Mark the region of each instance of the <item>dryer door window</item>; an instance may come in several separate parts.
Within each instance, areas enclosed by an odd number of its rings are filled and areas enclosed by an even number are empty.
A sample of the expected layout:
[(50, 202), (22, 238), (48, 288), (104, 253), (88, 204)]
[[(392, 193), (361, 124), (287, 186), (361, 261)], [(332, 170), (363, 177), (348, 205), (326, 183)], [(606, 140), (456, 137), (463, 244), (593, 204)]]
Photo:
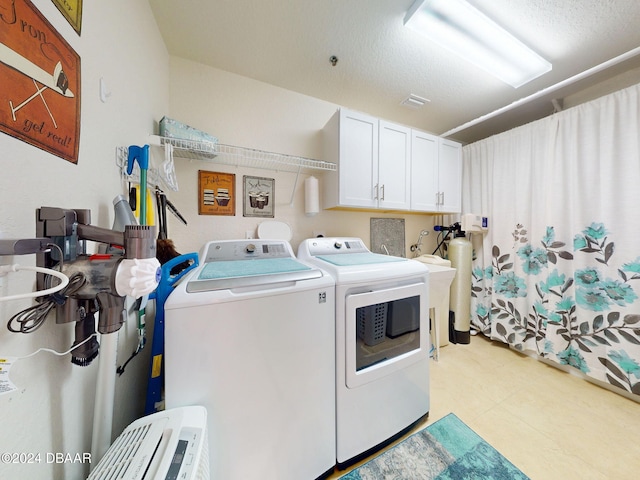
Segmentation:
[(385, 289), (350, 295), (346, 297), (346, 320), (345, 324), (346, 354), (346, 376), (347, 386), (351, 388), (359, 386), (387, 375), (428, 356), (428, 309), (426, 284), (421, 282), (407, 286)]

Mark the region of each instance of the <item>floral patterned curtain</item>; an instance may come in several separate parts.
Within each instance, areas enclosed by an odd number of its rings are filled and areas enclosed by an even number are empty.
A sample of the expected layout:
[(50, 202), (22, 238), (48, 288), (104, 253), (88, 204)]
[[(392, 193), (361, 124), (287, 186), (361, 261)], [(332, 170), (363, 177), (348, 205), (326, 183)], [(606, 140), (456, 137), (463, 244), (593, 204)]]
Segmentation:
[(562, 365), (568, 365), (599, 381), (605, 382), (636, 395), (640, 394), (640, 86), (634, 86), (530, 124), (467, 146), (463, 147), (463, 212), (489, 216), (489, 232), (484, 235), (472, 235), (474, 250), (472, 282), (472, 325), (483, 334)]

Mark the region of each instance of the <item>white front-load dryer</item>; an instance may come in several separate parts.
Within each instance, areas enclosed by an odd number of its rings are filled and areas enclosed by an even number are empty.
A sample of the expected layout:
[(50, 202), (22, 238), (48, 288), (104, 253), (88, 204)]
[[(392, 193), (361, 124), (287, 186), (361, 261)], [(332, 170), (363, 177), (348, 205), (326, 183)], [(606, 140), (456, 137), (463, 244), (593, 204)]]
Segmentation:
[(423, 264), (409, 259), (371, 253), (360, 238), (309, 238), (300, 244), (297, 255), (299, 259), (315, 265), (331, 274), (336, 282), (336, 455), (338, 467), (343, 468), (374, 452), (403, 434), (428, 415), (430, 405), (429, 388), (429, 329), (428, 268)]
[(184, 279), (169, 296), (165, 306), (165, 397), (168, 408), (190, 405), (202, 405), (208, 410), (209, 453), (212, 480), (302, 480), (318, 478), (333, 470), (335, 463), (335, 291), (333, 278), (317, 267), (296, 260), (289, 243), (277, 240), (210, 241), (203, 249), (200, 266)]

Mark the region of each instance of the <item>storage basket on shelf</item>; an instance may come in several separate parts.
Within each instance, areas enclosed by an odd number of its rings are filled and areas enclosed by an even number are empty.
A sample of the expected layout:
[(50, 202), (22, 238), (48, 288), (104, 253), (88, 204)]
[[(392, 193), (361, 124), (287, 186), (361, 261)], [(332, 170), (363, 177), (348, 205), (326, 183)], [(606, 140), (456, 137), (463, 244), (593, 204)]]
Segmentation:
[(214, 147), (218, 142), (218, 138), (188, 125), (171, 118), (164, 116), (159, 123), (159, 133), (161, 137), (185, 140), (204, 143)]
[(357, 335), (366, 345), (371, 346), (375, 345), (381, 342), (385, 337), (387, 319), (388, 303), (381, 303), (358, 308), (356, 309), (357, 321)]

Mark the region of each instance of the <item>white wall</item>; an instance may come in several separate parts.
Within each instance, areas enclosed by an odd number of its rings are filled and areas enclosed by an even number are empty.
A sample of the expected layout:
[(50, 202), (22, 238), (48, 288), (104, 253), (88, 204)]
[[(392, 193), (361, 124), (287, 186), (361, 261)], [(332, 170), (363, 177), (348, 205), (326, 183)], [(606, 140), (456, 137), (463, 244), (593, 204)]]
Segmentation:
[[(82, 31), (79, 37), (50, 0), (33, 0), (35, 5), (81, 57), (81, 118), (79, 162), (74, 165), (0, 132), (0, 239), (35, 237), (35, 209), (41, 206), (92, 209), (92, 224), (109, 228), (113, 221), (112, 199), (124, 191), (115, 162), (115, 147), (144, 143), (156, 120), (168, 110), (169, 58), (146, 0), (84, 1)], [(45, 456), (47, 452), (78, 453), (90, 452), (94, 396), (98, 360), (88, 367), (72, 366), (69, 355), (62, 357), (43, 352), (19, 361), (11, 368), (11, 379), (18, 388), (15, 392), (0, 396), (0, 452), (41, 453), (42, 463), (34, 465), (8, 465), (0, 462), (0, 479), (61, 479), (84, 478), (88, 472), (88, 464), (47, 464)], [(42, 328), (29, 335), (10, 333), (5, 326), (9, 317), (32, 304), (26, 301), (0, 302), (0, 357), (27, 355), (44, 346), (66, 352), (73, 342), (73, 325), (56, 325), (54, 315), (50, 316)], [(114, 417), (114, 436), (142, 412), (149, 358), (141, 356), (133, 360), (124, 375), (117, 380), (117, 396)], [(22, 293), (34, 289), (34, 274), (19, 272), (1, 279), (0, 296)], [(121, 328), (119, 365), (129, 356), (137, 340), (134, 324)], [(0, 257), (0, 264), (35, 264), (35, 255), (18, 257)], [(111, 94), (106, 104), (99, 100), (99, 80), (102, 76)]]
[[(170, 117), (218, 137), (221, 143), (316, 159), (324, 161), (321, 130), (338, 107), (330, 103), (176, 57), (170, 57)], [(410, 256), (409, 246), (417, 241), (419, 232), (433, 225), (434, 217), (425, 215), (408, 215), (345, 211), (321, 211), (316, 217), (306, 217), (304, 213), (304, 180), (309, 174), (301, 174), (294, 192), (296, 173), (290, 173), (223, 165), (212, 162), (176, 158), (176, 169), (180, 188), (179, 192), (168, 192), (168, 197), (188, 220), (188, 228), (181, 224), (169, 213), (169, 235), (181, 253), (196, 251), (208, 240), (244, 238), (246, 231), (254, 231), (263, 219), (243, 216), (241, 196), (243, 174), (275, 178), (276, 186), (275, 219), (289, 223), (293, 231), (292, 245), (295, 251), (300, 241), (313, 235), (314, 231), (323, 231), (326, 236), (358, 236), (369, 245), (370, 235), (370, 218), (405, 218), (405, 231), (406, 255)], [(236, 191), (239, 195), (235, 216), (220, 216), (198, 215), (197, 202), (198, 170), (236, 173)], [(434, 247), (435, 234), (426, 239), (423, 253), (431, 253)], [(322, 171), (312, 173), (324, 182)], [(289, 204), (293, 193), (293, 205)]]
[(590, 87), (563, 98), (563, 108), (566, 109), (595, 99), (603, 96), (623, 89), (636, 84), (640, 82), (640, 68), (634, 68)]

